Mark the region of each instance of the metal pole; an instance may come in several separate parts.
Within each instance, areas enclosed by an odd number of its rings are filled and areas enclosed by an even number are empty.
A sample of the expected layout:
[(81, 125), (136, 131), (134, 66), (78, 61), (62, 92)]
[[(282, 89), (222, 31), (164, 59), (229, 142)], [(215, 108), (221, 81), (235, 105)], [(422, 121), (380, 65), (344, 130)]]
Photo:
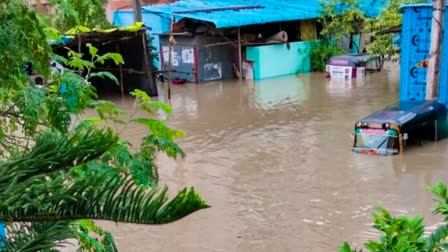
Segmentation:
[(239, 75), (239, 79), (242, 79), (243, 78), (242, 61), (241, 43), (241, 34), (240, 27), (238, 27), (238, 54), (239, 66), (239, 70), (240, 74)]
[(168, 67), (168, 98), (170, 101), (171, 97), (171, 93), (172, 75), (172, 51), (174, 42), (173, 31), (174, 17), (172, 17), (170, 22), (169, 41)]
[(426, 92), (426, 101), (438, 97), (439, 80), (440, 66), (441, 52), (442, 48), (443, 26), (443, 18), (445, 7), (445, 0), (433, 0), (433, 13), (431, 33), (431, 40), (430, 51), (428, 61), (427, 77)]
[(134, 18), (134, 22), (142, 22), (142, 15), (141, 6), (139, 0), (133, 0), (133, 6)]

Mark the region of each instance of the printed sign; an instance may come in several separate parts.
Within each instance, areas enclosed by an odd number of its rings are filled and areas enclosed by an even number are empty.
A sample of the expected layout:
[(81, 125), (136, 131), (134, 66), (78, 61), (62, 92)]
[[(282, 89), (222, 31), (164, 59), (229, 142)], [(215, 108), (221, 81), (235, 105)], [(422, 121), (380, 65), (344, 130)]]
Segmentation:
[(192, 48), (188, 49), (183, 49), (182, 52), (182, 62), (188, 64), (193, 64), (194, 62), (194, 57), (193, 53), (194, 53)]
[(337, 78), (350, 79), (352, 75), (352, 67), (350, 67), (334, 66), (330, 65), (329, 68), (329, 73), (331, 78)]
[(363, 128), (362, 133), (367, 134), (385, 134), (385, 130), (381, 129), (364, 129)]
[[(179, 58), (177, 52), (173, 49), (171, 53), (171, 62), (172, 66), (179, 66)], [(163, 59), (164, 63), (167, 64), (169, 63), (169, 47), (165, 46), (162, 47)]]

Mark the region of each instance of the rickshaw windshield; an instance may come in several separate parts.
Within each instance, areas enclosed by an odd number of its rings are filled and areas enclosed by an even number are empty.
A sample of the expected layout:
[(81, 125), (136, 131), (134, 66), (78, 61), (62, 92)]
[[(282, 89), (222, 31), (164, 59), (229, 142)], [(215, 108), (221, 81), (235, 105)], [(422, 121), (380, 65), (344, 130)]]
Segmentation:
[(363, 150), (367, 151), (371, 150), (387, 152), (386, 154), (390, 154), (398, 152), (399, 144), (399, 140), (397, 134), (395, 130), (372, 130), (368, 129), (360, 130), (360, 129), (356, 131), (354, 149), (357, 150)]

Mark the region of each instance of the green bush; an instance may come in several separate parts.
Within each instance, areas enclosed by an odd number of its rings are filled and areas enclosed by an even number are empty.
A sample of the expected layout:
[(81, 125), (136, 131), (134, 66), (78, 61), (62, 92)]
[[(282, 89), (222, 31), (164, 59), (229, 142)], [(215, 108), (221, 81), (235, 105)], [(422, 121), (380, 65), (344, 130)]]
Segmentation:
[[(433, 232), (429, 236), (424, 235), (423, 217), (418, 216), (411, 218), (407, 216), (396, 217), (392, 217), (388, 211), (380, 207), (378, 209), (379, 213), (373, 215), (374, 224), (374, 228), (382, 232), (383, 234), (378, 241), (370, 241), (364, 244), (367, 250), (371, 252), (381, 252), (385, 251), (398, 252), (425, 252), (448, 251), (448, 244), (447, 240), (448, 234), (448, 199), (446, 183), (440, 182), (433, 187), (427, 189), (438, 199), (434, 212), (445, 216), (445, 223), (441, 225)], [(363, 250), (352, 249), (348, 243), (344, 243), (339, 249), (339, 252), (355, 252)]]
[(311, 42), (310, 57), (311, 67), (311, 71), (316, 72), (321, 72), (325, 71), (328, 59), (334, 56), (341, 55), (345, 52), (340, 48), (333, 41), (325, 39), (327, 40), (319, 40)]

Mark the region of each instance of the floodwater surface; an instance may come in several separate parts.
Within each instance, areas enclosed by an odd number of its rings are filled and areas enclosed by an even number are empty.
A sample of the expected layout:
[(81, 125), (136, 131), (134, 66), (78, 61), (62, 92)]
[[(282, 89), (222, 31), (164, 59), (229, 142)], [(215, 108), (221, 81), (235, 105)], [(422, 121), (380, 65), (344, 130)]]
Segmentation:
[[(448, 140), (426, 143), (422, 146), (410, 148), (402, 155), (387, 157), (362, 155), (351, 152), (353, 140), (352, 134), (355, 121), (398, 101), (399, 70), (397, 65), (391, 65), (382, 71), (370, 74), (363, 80), (347, 82), (328, 82), (322, 73), (316, 73), (270, 79), (261, 81), (231, 81), (173, 86), (171, 103), (174, 113), (167, 117), (168, 126), (186, 131), (186, 137), (177, 141), (187, 154), (186, 159), (173, 161), (161, 155), (158, 160), (161, 184), (167, 184), (172, 195), (185, 186), (194, 188), (212, 207), (195, 213), (172, 224), (153, 226), (101, 222), (101, 226), (113, 233), (120, 251), (180, 251), (184, 252), (217, 251), (337, 251), (338, 246), (347, 241), (359, 247), (367, 240), (378, 236), (371, 226), (371, 215), (377, 205), (383, 206), (395, 214), (422, 214), (428, 227), (438, 223), (442, 218), (432, 215), (433, 201), (425, 187), (441, 180), (448, 181)], [(131, 126), (121, 136), (136, 145), (147, 132), (143, 127)], [(133, 101), (127, 98), (115, 100), (123, 109), (131, 109)]]

